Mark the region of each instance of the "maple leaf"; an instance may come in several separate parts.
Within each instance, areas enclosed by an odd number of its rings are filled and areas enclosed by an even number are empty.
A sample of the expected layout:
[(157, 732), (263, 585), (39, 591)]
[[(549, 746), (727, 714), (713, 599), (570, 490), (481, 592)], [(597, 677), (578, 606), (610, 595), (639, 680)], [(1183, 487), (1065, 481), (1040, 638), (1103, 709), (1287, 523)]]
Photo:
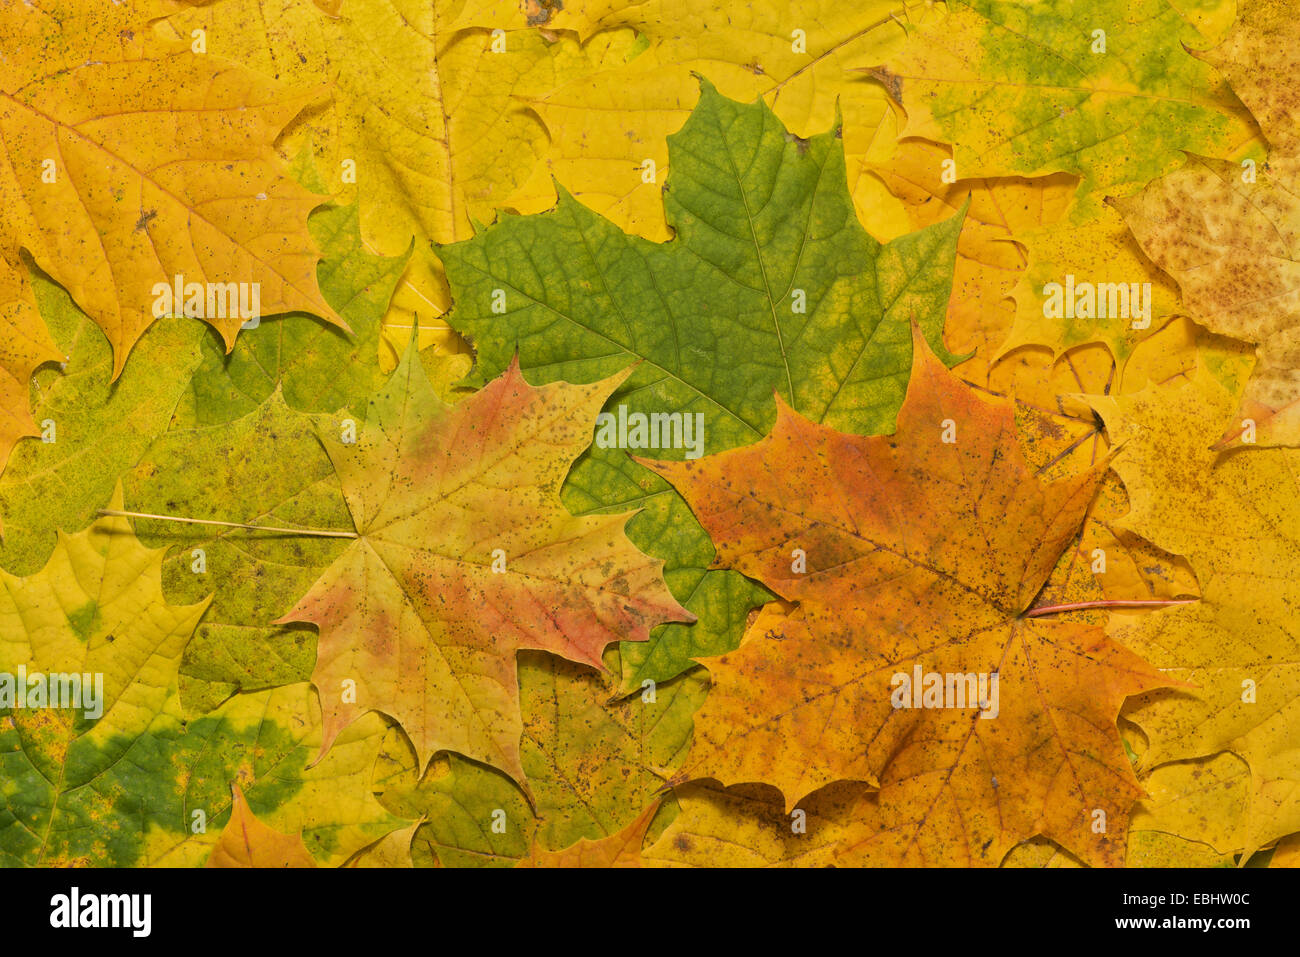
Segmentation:
[[(354, 445), (321, 435), (341, 483), (358, 535), (281, 622), (314, 622), (321, 632), (313, 681), (321, 691), (327, 731), (324, 750), (339, 730), (368, 710), (380, 710), (396, 718), (411, 738), (422, 768), (435, 750), (453, 750), (525, 780), (519, 757), (520, 721), (515, 657), (519, 649), (543, 650), (599, 668), (605, 645), (618, 640), (642, 640), (662, 620), (691, 620), (663, 585), (661, 563), (638, 552), (622, 533), (629, 516), (573, 517), (559, 502), (559, 488), (573, 461), (589, 443), (596, 412), (627, 374), (619, 374), (587, 387), (556, 383), (534, 389), (515, 366), (455, 407), (439, 400), (411, 346), (384, 390), (373, 398)], [(355, 699), (340, 693), (345, 680), (355, 681)]]
[[(273, 624), (285, 608), (290, 607), (343, 551), (344, 537), (288, 534), (276, 529), (344, 530), (350, 519), (338, 478), (309, 421), (289, 408), (279, 390), (246, 415), (218, 426), (182, 426), (177, 423), (150, 445), (123, 480), (129, 507), (145, 515), (176, 514), (203, 521), (236, 523), (206, 527), (140, 518), (141, 538), (150, 545), (172, 547), (163, 567), (164, 587), (171, 597), (188, 602), (206, 594), (211, 582), (222, 583), (187, 650), (181, 673), (181, 696), (187, 708), (206, 711), (234, 692), (309, 679), (315, 660), (315, 640), (310, 628)], [(468, 358), (424, 356), (440, 395), (452, 396), (446, 385), (466, 371)], [(338, 432), (352, 412), (331, 417), (332, 428)], [(211, 404), (211, 418), (224, 418), (226, 406)], [(255, 342), (262, 329), (244, 334)]]
[[(648, 464), (680, 489), (719, 547), (718, 562), (757, 578), (797, 608), (759, 616), (740, 649), (709, 663), (713, 687), (696, 720), (696, 737), (685, 773), (732, 782), (759, 781), (777, 786), (790, 807), (802, 796), (842, 778), (880, 784), (873, 812), (842, 851), (846, 859), (875, 862), (996, 864), (1018, 840), (1044, 833), (1093, 862), (1118, 863), (1130, 807), (1140, 792), (1113, 725), (1123, 697), (1169, 682), (1136, 656), (1107, 640), (1099, 626), (1036, 617), (1030, 607), (1085, 513), (1106, 463), (1067, 479), (1044, 483), (1030, 471), (1019, 448), (1011, 402), (986, 399), (951, 377), (917, 332), (912, 376), (893, 436), (854, 437), (808, 421), (782, 403), (772, 433), (757, 444), (693, 462)], [(898, 707), (899, 674), (913, 682), (915, 673), (981, 677), (984, 687), (938, 708)], [(1110, 824), (1103, 834), (1089, 827), (1095, 809), (1103, 809)]]
[[(0, 711), (0, 776), (5, 782), (5, 810), (0, 816), (0, 857), (9, 865), (197, 865), (207, 858), (230, 807), (229, 782), (239, 782), (269, 825), (299, 831), (317, 860), (335, 864), (401, 823), (373, 800), (369, 778), (384, 729), (378, 718), (351, 731), (324, 762), (307, 771), (320, 739), (319, 710), (307, 683), (235, 698), (212, 713), (187, 722), (180, 714), (175, 681), (184, 646), (207, 603), (172, 607), (162, 597), (160, 573), (162, 551), (141, 547), (123, 518), (102, 518), (77, 534), (62, 536), (46, 567), (24, 580), (0, 571), (0, 668), (11, 685), (20, 668), (34, 676), (103, 675), (88, 709), (53, 707), (53, 700), (10, 699)], [(109, 504), (120, 509), (120, 491)]]
[[(532, 177), (548, 144), (547, 132), (536, 114), (520, 106), (515, 97), (537, 95), (608, 60), (620, 61), (631, 52), (636, 38), (631, 32), (590, 45), (557, 44), (528, 26), (517, 5), (391, 0), (348, 0), (330, 11), (311, 1), (222, 0), (176, 13), (167, 23), (181, 38), (205, 29), (210, 54), (223, 56), (297, 87), (331, 84), (331, 101), (299, 118), (281, 144), (286, 151), (309, 144), (340, 200), (359, 203), (361, 232), (367, 249), (388, 257), (409, 252), (413, 236), (421, 240), (387, 319), (399, 327), (417, 325), (439, 346), (454, 349), (454, 335), (438, 317), (452, 305), (443, 269), (426, 242), (445, 243), (469, 238), (475, 221), (490, 221), (499, 207), (531, 212), (548, 208), (556, 198), (549, 179)], [(403, 332), (396, 338), (399, 354), (408, 336)]]
[[(801, 800), (793, 814), (787, 812), (779, 792), (767, 786), (742, 785), (721, 789), (697, 782), (676, 786), (673, 792), (681, 811), (653, 844), (643, 850), (642, 867), (820, 867), (834, 865), (837, 845), (851, 833), (853, 809), (864, 787), (847, 782), (830, 785)], [(797, 819), (802, 829), (791, 827)]]
[[(307, 214), (321, 199), (292, 182), (270, 148), (281, 128), (318, 94), (288, 91), (259, 73), (154, 42), (148, 24), (175, 6), (150, 0), (90, 5), (73, 0), (40, 4), (6, 3), (0, 10), (0, 36), (13, 54), (0, 64), (0, 121), (5, 129), (5, 161), (0, 181), (0, 256), (15, 269), (20, 248), (68, 291), (79, 306), (104, 330), (113, 348), (113, 378), (121, 373), (131, 348), (154, 319), (155, 283), (171, 285), (178, 274), (188, 282), (257, 282), (263, 314), (302, 310), (341, 323), (315, 286), (316, 252), (306, 229)], [(205, 315), (220, 332), (228, 348), (244, 320), (240, 315)]]
[(1209, 448), (1241, 390), (1225, 388), (1205, 363), (1190, 382), (1094, 402), (1114, 440), (1125, 444), (1113, 464), (1128, 490), (1132, 511), (1123, 525), (1168, 551), (1187, 556), (1201, 583), (1202, 597), (1197, 604), (1159, 610), (1145, 616), (1115, 614), (1109, 632), (1170, 676), (1190, 683), (1193, 688), (1143, 695), (1128, 704), (1125, 715), (1143, 729), (1151, 745), (1145, 759), (1150, 766), (1231, 751), (1247, 761), (1251, 774), (1243, 850), (1250, 852), (1300, 828), (1300, 804), (1295, 799), (1300, 773), (1293, 748), (1300, 688), (1295, 634), (1290, 629), (1300, 576), (1300, 550), (1295, 535), (1300, 452), (1279, 448), (1217, 453)]
[[(965, 178), (949, 183), (944, 180), (944, 162), (951, 159), (952, 149), (920, 139), (901, 140), (894, 155), (869, 169), (902, 201), (912, 229), (926, 227), (952, 215), (970, 196), (970, 205), (958, 240), (951, 297), (944, 324), (944, 342), (954, 354), (970, 356), (957, 366), (966, 380), (987, 385), (992, 364), (1010, 349), (1004, 347), (1015, 316), (1015, 304), (1008, 299), (1027, 266), (1028, 257), (1021, 239), (1026, 231), (1061, 219), (1077, 186), (1077, 177), (1062, 173), (1033, 178), (1019, 177)], [(864, 223), (878, 236), (880, 223), (871, 218)]]
[(587, 72), (527, 101), (545, 123), (551, 142), (545, 161), (558, 180), (584, 204), (633, 234), (661, 242), (671, 236), (659, 185), (675, 161), (665, 139), (681, 127), (700, 98), (695, 74), (707, 76), (728, 98), (749, 102), (761, 97), (794, 137), (808, 140), (842, 120), (842, 144), (847, 157), (847, 186), (861, 212), (881, 216), (881, 206), (897, 206), (867, 169), (868, 163), (885, 161), (893, 151), (897, 120), (884, 89), (860, 81), (851, 69), (877, 63), (905, 39), (898, 20), (907, 5), (896, 0), (868, 0), (848, 6), (833, 0), (799, 0), (776, 7), (742, 6), (714, 0), (683, 4), (672, 0), (649, 0), (632, 4), (573, 4), (557, 12), (549, 27), (578, 30), (586, 46), (626, 30), (644, 38), (649, 48), (632, 59)]
[(1234, 864), (1233, 856), (1245, 846), (1246, 807), (1249, 796), (1249, 769), (1243, 760), (1228, 752), (1222, 752), (1209, 758), (1164, 764), (1139, 777), (1147, 793), (1135, 808), (1129, 838), (1129, 866), (1222, 866)]
[[(1103, 343), (1121, 371), (1138, 346), (1186, 310), (1173, 280), (1152, 265), (1114, 208), (1103, 206), (1084, 217), (1069, 215), (1053, 223), (1020, 231), (1016, 237), (1027, 249), (1027, 263), (1011, 293), (1014, 304), (1014, 321), (997, 354), (1004, 355), (1027, 344), (1045, 346), (1060, 354), (1086, 343)], [(1089, 310), (1068, 308), (1061, 316), (1045, 316), (1045, 288), (1051, 283), (1064, 284), (1072, 274), (1077, 283), (1091, 282), (1095, 289), (1116, 287), (1130, 290), (1128, 315), (1113, 315), (1107, 299), (1106, 309), (1093, 309), (1094, 315), (1081, 315)]]
[(74, 304), (66, 292), (45, 279), (35, 278), (32, 289), (54, 339), (69, 357), (65, 371), (48, 365), (23, 384), (25, 405), (29, 390), (35, 415), (49, 440), (19, 443), (0, 479), (0, 516), (4, 531), (0, 562), (11, 573), (26, 574), (39, 569), (48, 558), (58, 532), (82, 529), (111, 493), (118, 475), (133, 465), (152, 440), (165, 429), (198, 361), (198, 343), (203, 327), (188, 319), (161, 319), (143, 335), (134, 348), (138, 360), (113, 382), (113, 348), (98, 327)]
[[(944, 179), (952, 148), (915, 138), (901, 140), (894, 155), (870, 168), (902, 203), (912, 228), (930, 224), (970, 196), (971, 210), (963, 223), (945, 329), (945, 342), (953, 352), (971, 356), (960, 364), (961, 374), (972, 383), (991, 384), (994, 366), (1024, 346), (1048, 346), (1056, 358), (1084, 344), (1104, 342), (1120, 373), (1140, 344), (1160, 331), (1182, 308), (1174, 282), (1152, 266), (1114, 208), (1100, 207), (1081, 217), (1075, 196), (1079, 177), (1064, 172), (1034, 177), (1003, 176)], [(1131, 283), (1136, 277), (1150, 283), (1150, 297), (1142, 317), (1130, 317), (1066, 316), (1045, 318), (1042, 292), (1047, 283), (1061, 282), (1068, 273), (1095, 283)], [(891, 214), (866, 216), (863, 223), (876, 235), (888, 234)]]
[[(995, 363), (988, 371), (988, 389), (994, 393), (1015, 398), (1017, 423), (1026, 459), (1040, 477), (1053, 480), (1094, 465), (1103, 459), (1110, 445), (1102, 421), (1088, 404), (1087, 395), (1114, 395), (1138, 391), (1150, 382), (1168, 383), (1187, 379), (1195, 372), (1197, 329), (1188, 319), (1175, 320), (1140, 343), (1121, 368), (1108, 349), (1099, 344), (1076, 348), (1054, 360), (1042, 349), (1022, 349)], [(1074, 547), (1067, 551), (1040, 594), (1039, 604), (1051, 605), (1106, 600), (1175, 600), (1193, 598), (1200, 592), (1187, 560), (1163, 551), (1120, 525), (1130, 506), (1122, 484), (1112, 471), (1103, 481), (1091, 505)], [(966, 379), (968, 364), (953, 371)]]
[[(601, 842), (625, 829), (660, 794), (685, 755), (691, 735), (692, 716), (705, 696), (706, 684), (701, 668), (659, 685), (653, 694), (612, 700), (613, 679), (581, 665), (533, 652), (520, 654), (518, 669), (523, 732), (519, 750), (533, 801), (530, 808), (516, 784), (500, 772), (453, 755), (436, 758), (428, 772), (419, 776), (414, 757), (397, 746), (388, 752), (389, 769), (376, 772), (383, 785), (381, 801), (397, 815), (428, 819), (420, 838), (446, 866), (512, 865), (534, 853), (556, 853), (584, 841)], [(615, 651), (606, 652), (606, 663), (611, 665)]]
[(659, 807), (659, 802), (655, 801), (624, 829), (612, 835), (595, 841), (583, 837), (575, 844), (558, 851), (548, 851), (535, 844), (528, 857), (520, 860), (515, 867), (526, 868), (636, 868), (641, 867), (641, 849), (647, 831)]
[[(1148, 773), (1139, 773), (1139, 780), (1146, 793), (1135, 807), (1131, 818), (1125, 862), (1127, 867), (1220, 867), (1237, 865), (1235, 854), (1241, 850), (1250, 772), (1243, 761), (1226, 751), (1211, 758), (1163, 764)], [(1016, 846), (1001, 863), (1005, 867), (1083, 867), (1083, 862), (1046, 839), (1036, 838)]]
[[(686, 126), (672, 138), (674, 168), (664, 198), (676, 239), (660, 245), (624, 233), (565, 194), (554, 213), (506, 218), (470, 241), (441, 249), (458, 303), (449, 320), (476, 345), (476, 383), (505, 369), (516, 348), (521, 368), (542, 380), (589, 381), (640, 360), (640, 364), (606, 406), (612, 415), (682, 414), (704, 424), (694, 451), (664, 448), (658, 454), (677, 457), (756, 441), (771, 424), (773, 389), (809, 417), (860, 433), (892, 427), (910, 366), (909, 317), (914, 316), (938, 349), (960, 216), (880, 245), (860, 227), (846, 192), (843, 147), (833, 132), (794, 141), (765, 104), (736, 104), (703, 80), (700, 101)], [(749, 610), (770, 596), (732, 572), (708, 570), (714, 548), (678, 494), (630, 461), (621, 449), (596, 447), (583, 457), (565, 485), (565, 503), (576, 512), (598, 514), (634, 503), (646, 506), (628, 528), (634, 545), (666, 560), (666, 576), (675, 596), (700, 618), (692, 627), (667, 626), (645, 646), (623, 646), (624, 692), (690, 668), (692, 657), (734, 648)]]
[[(180, 694), (187, 709), (202, 711), (214, 707), (233, 693), (309, 679), (315, 659), (314, 637), (309, 628), (275, 625), (273, 620), (294, 603), (344, 550), (345, 538), (153, 521), (141, 518), (139, 536), (151, 546), (170, 549), (162, 567), (164, 589), (173, 600), (192, 601), (221, 583), (188, 648), (181, 671)], [(337, 476), (309, 420), (290, 411), (278, 391), (253, 411), (225, 425), (174, 429), (155, 439), (124, 479), (125, 499), (131, 509), (146, 514), (177, 514), (195, 519), (279, 528), (345, 529), (350, 518)]]
[[(294, 412), (340, 412), (336, 421), (359, 413), (382, 382), (377, 353), (380, 320), (403, 261), (371, 256), (362, 249), (354, 206), (315, 211), (309, 223), (325, 254), (318, 271), (321, 288), (355, 331), (351, 340), (309, 316), (291, 315), (262, 321), (257, 328), (243, 331), (232, 352), (224, 354), (214, 334), (205, 337), (183, 388), (167, 431), (152, 441), (124, 478), (126, 503), (139, 512), (280, 528), (344, 529), (349, 517), (335, 472), (307, 420)], [(181, 699), (188, 709), (207, 710), (237, 691), (308, 680), (315, 658), (314, 637), (308, 628), (272, 625), (272, 620), (299, 597), (342, 550), (342, 539), (207, 526), (139, 520), (142, 540), (153, 546), (176, 546), (164, 564), (164, 587), (176, 600), (191, 601), (207, 593), (209, 581), (222, 583), (187, 650), (181, 673)], [(440, 396), (451, 397), (450, 383), (468, 370), (469, 357), (423, 357)], [(120, 383), (136, 374), (131, 366)]]
[[(163, 318), (143, 334), (133, 350), (138, 359), (114, 381), (111, 343), (63, 290), (37, 274), (30, 287), (60, 354), (69, 356), (63, 369), (39, 369), (31, 386), (32, 410), (47, 432), (47, 441), (20, 444), (0, 479), (0, 518), (5, 535), (0, 547), (0, 564), (17, 574), (33, 571), (47, 559), (57, 531), (82, 528), (110, 493), (117, 477), (136, 463), (164, 430), (214, 425), (236, 419), (281, 387), (285, 402), (302, 411), (323, 411), (363, 402), (382, 380), (376, 357), (380, 318), (403, 261), (368, 256), (360, 247), (354, 207), (317, 210), (309, 224), (324, 253), (317, 272), (324, 294), (354, 328), (353, 338), (311, 316), (295, 314), (267, 320), (244, 332), (229, 353), (217, 333), (188, 320)], [(179, 480), (172, 486), (213, 481), (220, 457), (205, 460), (177, 441), (170, 464), (153, 460), (156, 470)], [(213, 451), (213, 432), (189, 431), (186, 439)], [(148, 503), (150, 512), (176, 511), (166, 498)], [(238, 504), (258, 495), (245, 487), (231, 496)], [(223, 502), (219, 499), (187, 514), (200, 516)], [(12, 407), (16, 415), (26, 404), (29, 382), (22, 381), (23, 402)], [(207, 593), (200, 582), (186, 602)]]
[(232, 786), (232, 808), (230, 817), (208, 859), (206, 866), (210, 868), (289, 868), (316, 867), (300, 835), (282, 834), (260, 821), (250, 810), (239, 786)]
[[(368, 254), (360, 237), (358, 205), (322, 207), (311, 214), (308, 227), (322, 254), (316, 277), (323, 295), (350, 327), (350, 335), (307, 314), (291, 314), (263, 320), (254, 328), (246, 330), (228, 351), (215, 333), (204, 338), (201, 363), (192, 376), (177, 424), (209, 425), (229, 421), (249, 412), (279, 388), (288, 407), (302, 412), (332, 412), (345, 407), (359, 406), (384, 382), (378, 355), (382, 317), (410, 256), (385, 257)], [(324, 191), (324, 184), (305, 150), (294, 167), (300, 181), (315, 191)]]
[[(1020, 221), (1012, 237), (1023, 247), (1025, 260), (1013, 289), (1015, 319), (1000, 346), (999, 355), (1026, 344), (1045, 345), (1060, 353), (1086, 342), (1104, 342), (1121, 365), (1138, 342), (1183, 310), (1174, 284), (1152, 266), (1126, 232), (1121, 216), (1101, 202), (1106, 195), (1126, 196), (1181, 163), (1184, 150), (1230, 154), (1253, 149), (1254, 130), (1220, 76), (1188, 52), (1206, 41), (1197, 28), (1217, 29), (1215, 22), (1196, 22), (1164, 0), (1114, 0), (1083, 6), (1065, 0), (1019, 5), (990, 0), (965, 1), (908, 10), (908, 43), (869, 73), (892, 90), (907, 114), (903, 143), (917, 137), (953, 144), (953, 170), (959, 183), (978, 185), (980, 177), (1078, 175), (1080, 187), (1064, 214), (1040, 223)], [(1142, 316), (1044, 315), (1044, 285), (1066, 282), (1069, 274), (1091, 283), (1150, 283)], [(997, 287), (997, 275), (983, 277)]]
[(952, 0), (940, 16), (928, 6), (909, 10), (907, 42), (872, 73), (903, 104), (908, 120), (900, 135), (951, 143), (959, 177), (1034, 175), (1063, 172), (1079, 175), (1084, 214), (1099, 205), (1098, 189), (1145, 183), (1180, 164), (1182, 149), (1205, 151), (1208, 146), (1248, 140), (1250, 132), (1223, 80), (1187, 51), (1201, 36), (1166, 0), (1104, 0), (1084, 6), (1068, 0), (1050, 0), (1027, 6), (991, 0)]
[[(210, 53), (226, 57), (300, 88), (333, 83), (333, 99), (323, 110), (307, 115), (284, 148), (293, 149), (310, 133), (320, 166), (345, 202), (359, 201), (362, 236), (373, 252), (390, 257), (407, 252), (413, 235), (442, 244), (471, 236), (473, 221), (489, 221), (527, 179), (546, 144), (546, 132), (536, 116), (513, 105), (514, 93), (548, 87), (560, 75), (585, 68), (585, 58), (575, 50), (554, 51), (552, 43), (527, 25), (517, 8), (401, 0), (346, 0), (332, 17), (311, 0), (221, 0), (175, 13), (167, 23), (185, 38), (196, 28), (207, 29)], [(343, 160), (352, 161), (344, 178)]]
[[(1295, 93), (1286, 77), (1300, 34), (1294, 11), (1279, 4), (1244, 2), (1236, 25), (1218, 48), (1198, 55), (1224, 72), (1238, 95), (1255, 114), (1271, 147), (1268, 162), (1256, 171), (1253, 161), (1238, 163), (1193, 154), (1183, 167), (1151, 183), (1139, 195), (1113, 200), (1146, 253), (1178, 283), (1190, 315), (1212, 331), (1257, 343), (1258, 365), (1242, 397), (1239, 415), (1255, 422), (1254, 443), (1300, 446), (1300, 281), (1300, 138), (1294, 131)], [(1225, 448), (1240, 441), (1242, 428), (1233, 423), (1218, 439)]]
[(40, 435), (28, 404), (29, 385), (33, 372), (45, 363), (62, 361), (67, 358), (54, 343), (39, 316), (25, 267), (11, 265), (0, 256), (0, 475), (20, 438)]

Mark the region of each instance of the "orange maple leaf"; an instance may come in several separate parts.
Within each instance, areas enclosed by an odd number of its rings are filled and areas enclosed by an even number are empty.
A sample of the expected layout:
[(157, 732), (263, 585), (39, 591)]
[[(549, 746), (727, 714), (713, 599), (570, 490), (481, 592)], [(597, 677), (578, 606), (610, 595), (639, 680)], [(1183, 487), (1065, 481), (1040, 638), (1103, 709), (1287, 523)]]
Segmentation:
[(807, 794), (838, 779), (859, 780), (880, 786), (841, 855), (861, 863), (996, 864), (1016, 842), (1044, 833), (1092, 863), (1122, 862), (1130, 806), (1140, 793), (1114, 724), (1124, 697), (1169, 683), (1159, 672), (1110, 640), (1099, 625), (1047, 619), (1032, 606), (1059, 557), (1077, 533), (1107, 462), (1060, 481), (1042, 482), (1028, 466), (1020, 449), (1011, 401), (981, 395), (949, 374), (918, 333), (910, 386), (893, 436), (848, 435), (807, 421), (781, 402), (773, 433), (754, 445), (691, 462), (645, 462), (682, 492), (718, 547), (717, 565), (739, 569), (797, 605), (789, 612), (772, 605), (756, 618), (739, 650), (707, 661), (714, 686), (696, 718), (696, 739), (686, 769), (692, 776), (776, 785), (790, 807)]
[(299, 834), (286, 834), (275, 830), (257, 818), (250, 809), (239, 785), (235, 782), (232, 786), (232, 804), (231, 815), (207, 861), (207, 868), (315, 868), (316, 864)]

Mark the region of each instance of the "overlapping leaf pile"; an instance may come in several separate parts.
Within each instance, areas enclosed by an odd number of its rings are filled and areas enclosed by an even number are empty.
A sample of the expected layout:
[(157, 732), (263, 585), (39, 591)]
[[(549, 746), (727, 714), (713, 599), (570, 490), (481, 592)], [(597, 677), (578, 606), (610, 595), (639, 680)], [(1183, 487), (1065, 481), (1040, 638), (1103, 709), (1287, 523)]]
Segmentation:
[(1300, 154), (1292, 76), (1300, 24), (1282, 0), (1171, 5), (1168, 0), (722, 3), (472, 0), (127, 0), (0, 3), (0, 861), (35, 866), (1131, 866), (1293, 863), (1300, 835), (1299, 738)]

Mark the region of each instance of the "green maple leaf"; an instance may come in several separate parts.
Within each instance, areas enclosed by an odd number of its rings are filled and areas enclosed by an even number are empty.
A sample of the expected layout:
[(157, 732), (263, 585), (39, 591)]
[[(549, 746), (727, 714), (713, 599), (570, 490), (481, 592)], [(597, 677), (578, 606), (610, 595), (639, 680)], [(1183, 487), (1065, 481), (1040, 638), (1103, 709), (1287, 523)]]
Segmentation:
[[(915, 319), (936, 351), (951, 361), (939, 337), (950, 288), (960, 216), (882, 245), (860, 227), (847, 188), (842, 146), (836, 131), (803, 140), (790, 135), (763, 102), (745, 105), (726, 99), (704, 80), (700, 102), (681, 131), (669, 139), (671, 173), (664, 189), (665, 210), (677, 238), (662, 245), (627, 235), (563, 192), (555, 212), (506, 219), (471, 240), (441, 248), (456, 305), (448, 320), (477, 348), (476, 385), (505, 369), (516, 350), (530, 382), (591, 382), (640, 360), (639, 368), (606, 403), (606, 412), (626, 404), (628, 413), (703, 413), (706, 454), (754, 442), (765, 434), (774, 419), (773, 390), (807, 417), (842, 430), (870, 434), (892, 429), (911, 367), (910, 321)], [(575, 466), (565, 486), (564, 504), (579, 515), (644, 506), (627, 531), (636, 546), (666, 561), (665, 576), (675, 597), (699, 617), (697, 624), (660, 626), (645, 644), (622, 644), (624, 693), (683, 672), (694, 656), (719, 654), (737, 645), (746, 615), (767, 593), (731, 571), (708, 570), (714, 547), (677, 493), (618, 449), (593, 447)], [(650, 454), (681, 459), (685, 450), (663, 449)]]
[[(308, 679), (315, 660), (315, 635), (307, 628), (272, 625), (343, 549), (343, 539), (143, 520), (138, 523), (141, 540), (154, 547), (171, 546), (163, 568), (163, 584), (170, 599), (189, 603), (215, 591), (212, 606), (197, 630), (182, 667), (181, 694), (187, 709), (206, 710), (237, 691)], [(350, 519), (337, 477), (308, 417), (289, 410), (278, 390), (252, 412), (223, 425), (174, 429), (156, 439), (124, 481), (126, 503), (134, 511), (284, 528), (349, 529)]]

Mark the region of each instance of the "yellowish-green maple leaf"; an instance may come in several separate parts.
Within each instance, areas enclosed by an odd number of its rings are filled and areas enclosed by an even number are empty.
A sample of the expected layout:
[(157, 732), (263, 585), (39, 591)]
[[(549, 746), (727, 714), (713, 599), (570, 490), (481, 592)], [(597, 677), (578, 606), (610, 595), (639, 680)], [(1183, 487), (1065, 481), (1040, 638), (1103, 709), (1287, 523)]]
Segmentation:
[(502, 769), (522, 783), (516, 651), (540, 649), (599, 668), (605, 647), (614, 640), (645, 640), (651, 627), (665, 620), (692, 620), (663, 585), (662, 563), (637, 551), (623, 533), (629, 514), (575, 517), (560, 504), (559, 489), (573, 462), (590, 442), (597, 411), (627, 373), (585, 386), (554, 383), (534, 389), (515, 366), (454, 407), (441, 402), (429, 381), (412, 344), (387, 385), (370, 402), (364, 425), (353, 434), (322, 431), (321, 439), (340, 478), (356, 536), (282, 621), (314, 622), (321, 630), (313, 681), (321, 692), (327, 730), (324, 748), (341, 729), (367, 711), (380, 710), (395, 718), (412, 739), (422, 769), (435, 751), (449, 749)]
[[(445, 866), (508, 866), (530, 855), (559, 853), (583, 841), (604, 842), (632, 824), (643, 807), (655, 800), (680, 765), (692, 732), (692, 716), (704, 698), (706, 687), (701, 669), (659, 684), (652, 693), (615, 700), (613, 680), (586, 667), (536, 653), (525, 653), (519, 659), (520, 702), (524, 728), (519, 750), (532, 794), (532, 807), (506, 775), (454, 755), (438, 760), (417, 782), (413, 759), (401, 746), (387, 749), (389, 767), (376, 775), (385, 783), (381, 801), (400, 816), (428, 818), (416, 841)], [(672, 808), (665, 808), (655, 825), (670, 818)]]
[[(0, 572), (0, 668), (10, 695), (0, 698), (0, 859), (10, 865), (198, 865), (206, 859), (230, 813), (231, 783), (239, 784), (267, 825), (301, 833), (308, 849), (320, 863), (338, 863), (401, 823), (376, 802), (370, 789), (377, 748), (385, 728), (378, 717), (353, 729), (324, 762), (307, 769), (319, 749), (321, 724), (313, 691), (304, 683), (254, 695), (238, 695), (215, 712), (189, 722), (181, 715), (175, 687), (183, 648), (208, 603), (173, 607), (163, 599), (160, 574), (163, 552), (140, 546), (124, 518), (102, 518), (81, 532), (62, 537), (46, 568), (23, 580)], [(77, 675), (80, 694), (69, 703), (70, 675)], [(38, 699), (31, 688), (44, 685), (47, 695)], [(28, 687), (18, 694), (21, 673)], [(120, 492), (109, 505), (120, 509)]]

